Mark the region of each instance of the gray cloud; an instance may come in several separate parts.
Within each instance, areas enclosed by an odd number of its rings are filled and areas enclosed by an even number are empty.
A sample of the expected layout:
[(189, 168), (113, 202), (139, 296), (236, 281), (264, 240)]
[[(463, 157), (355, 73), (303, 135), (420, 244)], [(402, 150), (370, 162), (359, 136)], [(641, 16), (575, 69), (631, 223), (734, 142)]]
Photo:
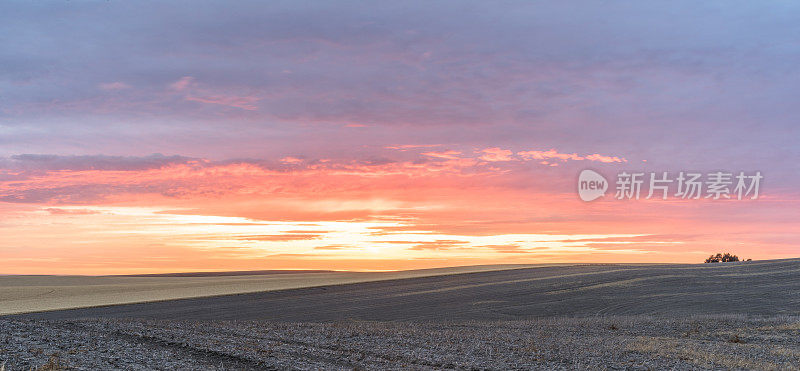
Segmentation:
[[(737, 1), (695, 2), (506, 2), (501, 5), (462, 1), (382, 3), (366, 2), (162, 2), (42, 3), (10, 2), (0, 4), (0, 144), (0, 156), (23, 153), (140, 155), (164, 150), (205, 158), (271, 157), (299, 152), (320, 158), (333, 155), (381, 159), (385, 145), (447, 142), (462, 146), (505, 146), (516, 150), (557, 148), (566, 152), (614, 153), (674, 170), (689, 166), (773, 170), (775, 183), (797, 182), (799, 150), (794, 142), (800, 133), (795, 121), (800, 112), (794, 98), (800, 94), (800, 49), (795, 36), (800, 28), (796, 3), (757, 4)], [(179, 91), (169, 86), (188, 76), (193, 85)], [(125, 84), (126, 89), (101, 89), (112, 84)], [(345, 128), (346, 124), (361, 124), (364, 128)]]
[(131, 171), (156, 169), (175, 164), (180, 164), (197, 160), (188, 157), (180, 156), (166, 156), (159, 154), (154, 154), (142, 157), (126, 156), (106, 156), (102, 155), (82, 156), (69, 156), (42, 154), (22, 154), (13, 155), (8, 158), (0, 158), (0, 168), (25, 171), (49, 171), (64, 170), (81, 171), (85, 170), (122, 171)]

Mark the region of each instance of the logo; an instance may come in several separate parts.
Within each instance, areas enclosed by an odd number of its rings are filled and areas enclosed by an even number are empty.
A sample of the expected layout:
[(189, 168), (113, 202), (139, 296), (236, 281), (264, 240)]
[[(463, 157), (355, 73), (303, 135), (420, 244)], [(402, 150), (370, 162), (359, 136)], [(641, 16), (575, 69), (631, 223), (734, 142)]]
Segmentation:
[[(760, 171), (748, 172), (713, 171), (706, 174), (696, 171), (681, 171), (676, 173), (664, 172), (633, 172), (623, 171), (617, 175), (615, 186), (616, 192), (614, 199), (621, 200), (634, 200), (658, 198), (666, 200), (671, 196), (678, 199), (743, 200), (749, 196), (749, 200), (757, 200), (760, 195), (760, 183), (764, 177)], [(578, 185), (578, 195), (584, 201), (592, 201), (603, 196), (609, 187), (609, 182), (600, 174), (592, 170), (585, 169), (579, 174)]]
[(592, 170), (586, 169), (580, 173), (578, 180), (578, 194), (583, 201), (592, 201), (603, 196), (608, 188), (608, 181), (600, 174)]

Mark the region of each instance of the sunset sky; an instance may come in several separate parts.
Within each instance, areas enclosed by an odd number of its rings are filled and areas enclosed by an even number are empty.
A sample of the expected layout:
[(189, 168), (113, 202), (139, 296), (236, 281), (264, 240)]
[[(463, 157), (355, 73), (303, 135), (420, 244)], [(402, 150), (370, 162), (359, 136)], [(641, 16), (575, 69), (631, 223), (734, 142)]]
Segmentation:
[[(800, 257), (800, 4), (795, 2), (683, 1), (514, 1), (492, 2), (436, 1), (372, 2), (326, 1), (297, 2), (113, 1), (0, 2), (0, 274), (115, 274), (213, 270), (288, 269), (385, 270), (500, 263), (605, 262), (701, 262), (708, 254), (729, 251), (747, 259)], [(759, 199), (614, 199), (614, 182), (619, 172), (762, 172)], [(580, 201), (576, 181), (582, 169), (594, 169), (612, 182), (606, 196), (593, 202)]]

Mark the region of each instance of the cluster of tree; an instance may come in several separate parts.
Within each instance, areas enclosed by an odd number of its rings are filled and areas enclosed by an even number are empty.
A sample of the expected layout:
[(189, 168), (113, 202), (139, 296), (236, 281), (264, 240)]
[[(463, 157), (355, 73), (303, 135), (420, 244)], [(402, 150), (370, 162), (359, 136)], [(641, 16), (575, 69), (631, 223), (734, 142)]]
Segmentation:
[[(723, 254), (719, 253), (715, 254), (717, 255), (712, 255), (708, 257), (705, 261), (705, 263), (733, 262), (740, 261), (739, 257), (735, 255), (728, 253)], [(745, 261), (749, 261), (752, 259), (748, 259)]]

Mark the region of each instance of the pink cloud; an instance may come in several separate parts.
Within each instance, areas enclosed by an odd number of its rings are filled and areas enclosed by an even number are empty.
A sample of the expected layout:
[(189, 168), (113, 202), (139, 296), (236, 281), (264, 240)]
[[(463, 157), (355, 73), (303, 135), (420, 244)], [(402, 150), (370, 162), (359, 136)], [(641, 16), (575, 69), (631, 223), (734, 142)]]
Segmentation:
[(510, 156), (514, 153), (510, 150), (506, 150), (496, 147), (492, 148), (487, 148), (479, 151), (484, 154), (479, 157), (482, 160), (491, 162), (512, 161), (517, 160)]
[(194, 78), (190, 76), (186, 76), (173, 83), (171, 85), (170, 83), (170, 88), (175, 89), (173, 90), (181, 91), (185, 90), (194, 84)]
[(400, 145), (383, 147), (387, 149), (404, 150), (419, 148), (431, 148), (441, 146), (441, 144), (428, 144), (424, 145)]
[[(438, 186), (449, 176), (477, 176), (497, 171), (480, 164), (476, 159), (454, 157), (453, 153), (445, 153), (453, 158), (440, 158), (436, 161), (392, 161), (376, 164), (353, 161), (339, 161), (305, 160), (295, 157), (284, 157), (272, 165), (258, 162), (217, 163), (185, 158), (145, 158), (140, 160), (125, 158), (98, 159), (113, 163), (97, 166), (83, 163), (92, 159), (54, 156), (46, 157), (48, 164), (39, 166), (34, 170), (22, 170), (21, 174), (0, 182), (0, 201), (20, 203), (82, 204), (95, 204), (111, 198), (134, 194), (157, 194), (173, 198), (184, 198), (211, 194), (229, 195), (262, 193), (266, 195), (276, 190), (285, 193), (295, 190), (301, 194), (308, 190), (305, 185), (332, 190), (341, 188), (381, 186), (391, 188), (398, 179), (414, 179), (417, 183), (428, 177)], [(37, 160), (26, 157), (22, 160), (11, 161), (9, 165)], [(312, 194), (320, 194), (316, 189)]]
[(173, 83), (168, 86), (175, 91), (185, 93), (184, 100), (189, 101), (193, 101), (203, 103), (220, 105), (254, 111), (258, 109), (257, 103), (262, 99), (251, 95), (246, 95), (223, 93), (218, 93), (206, 88), (200, 86), (192, 76), (186, 76)]

